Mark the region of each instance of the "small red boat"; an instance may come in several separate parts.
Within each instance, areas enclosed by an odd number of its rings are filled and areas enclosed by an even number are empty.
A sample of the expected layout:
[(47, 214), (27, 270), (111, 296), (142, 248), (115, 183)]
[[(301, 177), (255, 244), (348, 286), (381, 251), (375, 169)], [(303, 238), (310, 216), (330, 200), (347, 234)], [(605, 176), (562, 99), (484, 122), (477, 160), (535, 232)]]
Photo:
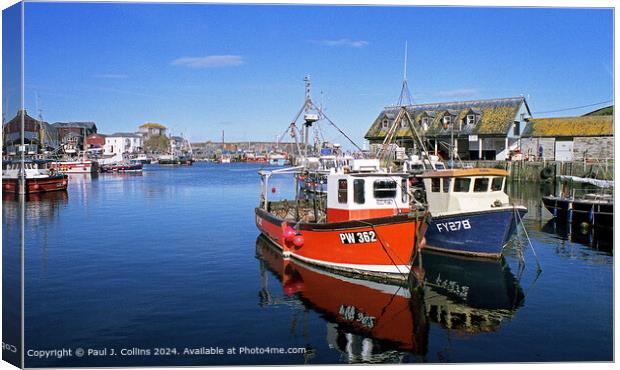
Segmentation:
[(424, 211), (410, 211), (407, 174), (380, 172), (378, 160), (356, 160), (351, 168), (333, 169), (327, 176), (326, 194), (313, 193), (310, 198), (304, 199), (273, 201), (268, 199), (269, 179), (275, 174), (289, 174), (294, 180), (302, 167), (271, 171), (260, 171), (262, 188), (260, 204), (255, 211), (257, 228), (283, 251), (284, 255), (311, 264), (338, 271), (378, 277), (391, 280), (403, 280), (408, 279), (412, 263), (422, 243), (422, 236), (425, 230)]
[[(47, 167), (48, 162), (44, 161), (35, 161), (29, 160), (24, 162), (25, 182), (25, 194), (55, 191), (63, 191), (67, 189), (68, 181), (68, 176)], [(19, 183), (21, 162), (17, 161), (9, 161), (3, 163), (2, 180), (2, 190), (6, 193), (19, 193)]]

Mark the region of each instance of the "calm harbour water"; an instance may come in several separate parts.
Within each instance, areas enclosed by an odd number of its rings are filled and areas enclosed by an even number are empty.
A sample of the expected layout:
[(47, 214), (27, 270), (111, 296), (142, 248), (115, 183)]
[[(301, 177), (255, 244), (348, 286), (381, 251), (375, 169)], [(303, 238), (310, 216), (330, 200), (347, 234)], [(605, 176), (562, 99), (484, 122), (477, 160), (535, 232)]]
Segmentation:
[[(611, 361), (613, 357), (613, 259), (610, 238), (555, 225), (549, 213), (541, 207), (539, 185), (512, 186), (513, 197), (530, 208), (524, 223), (543, 271), (538, 275), (533, 251), (524, 246), (525, 269), (519, 269), (518, 248), (509, 249), (502, 264), (425, 255), (423, 261), (428, 283), (423, 293), (396, 287), (371, 285), (344, 280), (283, 261), (263, 242), (254, 223), (254, 208), (259, 199), (258, 165), (198, 163), (191, 167), (146, 166), (142, 175), (72, 175), (67, 193), (48, 194), (25, 202), (26, 231), (25, 264), (25, 350), (74, 349), (107, 349), (106, 355), (41, 359), (26, 355), (26, 366), (89, 366), (340, 363), (355, 362), (422, 362)], [(15, 244), (20, 206), (16, 200), (3, 198), (3, 242)], [(307, 353), (259, 354), (238, 354), (242, 347), (305, 348)], [(237, 354), (180, 354), (186, 348), (203, 348), (236, 348)], [(277, 196), (284, 196), (284, 179), (273, 182)], [(175, 349), (178, 353), (155, 356), (156, 348)], [(131, 355), (147, 348), (151, 356)], [(384, 302), (377, 310), (370, 306)]]

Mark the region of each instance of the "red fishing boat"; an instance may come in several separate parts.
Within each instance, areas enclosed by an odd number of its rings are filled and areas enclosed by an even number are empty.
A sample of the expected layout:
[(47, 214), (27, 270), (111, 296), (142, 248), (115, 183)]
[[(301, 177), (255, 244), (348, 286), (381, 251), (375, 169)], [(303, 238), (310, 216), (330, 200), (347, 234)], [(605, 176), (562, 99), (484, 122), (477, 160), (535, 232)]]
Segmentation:
[[(258, 229), (283, 251), (283, 255), (317, 266), (337, 271), (378, 277), (384, 279), (404, 280), (409, 278), (411, 267), (419, 248), (423, 245), (422, 236), (425, 230), (425, 212), (410, 208), (408, 175), (404, 173), (394, 173), (382, 170), (378, 159), (352, 159), (345, 161), (333, 161), (333, 165), (315, 168), (309, 164), (311, 155), (309, 141), (310, 126), (324, 118), (343, 135), (348, 138), (324, 113), (310, 98), (310, 79), (305, 77), (305, 102), (289, 126), (291, 135), (296, 141), (300, 166), (271, 171), (261, 170), (261, 194), (259, 206), (255, 210), (255, 219)], [(293, 200), (268, 200), (270, 178), (275, 175), (286, 175), (295, 182), (294, 188), (296, 195)], [(320, 179), (325, 183), (324, 191), (300, 192), (299, 175)], [(304, 121), (301, 135), (295, 124), (303, 114)], [(303, 147), (298, 140), (300, 136), (304, 138)]]
[(398, 280), (407, 279), (418, 249), (423, 245), (422, 238), (425, 229), (424, 212), (410, 209), (409, 202), (407, 174), (381, 172), (377, 160), (354, 160), (351, 168), (333, 169), (327, 176), (326, 194), (313, 194), (311, 198), (277, 201), (268, 199), (269, 181), (272, 176), (287, 174), (294, 180), (303, 167), (297, 167), (272, 171), (261, 171), (261, 204), (256, 209), (256, 225), (260, 231), (282, 250), (283, 254), (307, 263), (338, 271)]
[[(67, 189), (68, 181), (68, 176), (48, 168), (46, 161), (35, 161), (29, 160), (24, 162), (25, 184), (25, 194), (55, 191), (63, 191)], [(8, 161), (3, 163), (2, 178), (2, 190), (6, 193), (19, 193), (20, 170), (21, 164), (19, 161)]]

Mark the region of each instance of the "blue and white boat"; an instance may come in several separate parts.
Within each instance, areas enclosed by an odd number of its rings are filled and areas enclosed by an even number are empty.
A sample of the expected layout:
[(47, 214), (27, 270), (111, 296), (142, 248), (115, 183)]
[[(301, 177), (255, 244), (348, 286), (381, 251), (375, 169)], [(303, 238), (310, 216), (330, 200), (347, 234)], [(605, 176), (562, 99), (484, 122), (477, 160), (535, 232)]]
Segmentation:
[(426, 234), (426, 248), (439, 251), (480, 257), (499, 258), (504, 248), (513, 235), (520, 220), (527, 211), (526, 207), (511, 204), (508, 196), (504, 191), (507, 174), (506, 170), (490, 168), (473, 168), (471, 169), (455, 169), (426, 171), (419, 176), (424, 184), (427, 206), (431, 216)]

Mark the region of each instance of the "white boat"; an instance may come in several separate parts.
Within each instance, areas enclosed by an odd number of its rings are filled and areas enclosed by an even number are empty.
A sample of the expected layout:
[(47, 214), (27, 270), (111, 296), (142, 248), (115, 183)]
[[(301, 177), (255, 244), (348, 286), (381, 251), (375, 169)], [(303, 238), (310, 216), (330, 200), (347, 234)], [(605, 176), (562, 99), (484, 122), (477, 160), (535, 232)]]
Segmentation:
[(89, 158), (86, 151), (82, 151), (77, 157), (66, 157), (59, 160), (53, 161), (48, 166), (59, 172), (71, 174), (95, 173), (99, 170), (97, 161), (94, 161)]

